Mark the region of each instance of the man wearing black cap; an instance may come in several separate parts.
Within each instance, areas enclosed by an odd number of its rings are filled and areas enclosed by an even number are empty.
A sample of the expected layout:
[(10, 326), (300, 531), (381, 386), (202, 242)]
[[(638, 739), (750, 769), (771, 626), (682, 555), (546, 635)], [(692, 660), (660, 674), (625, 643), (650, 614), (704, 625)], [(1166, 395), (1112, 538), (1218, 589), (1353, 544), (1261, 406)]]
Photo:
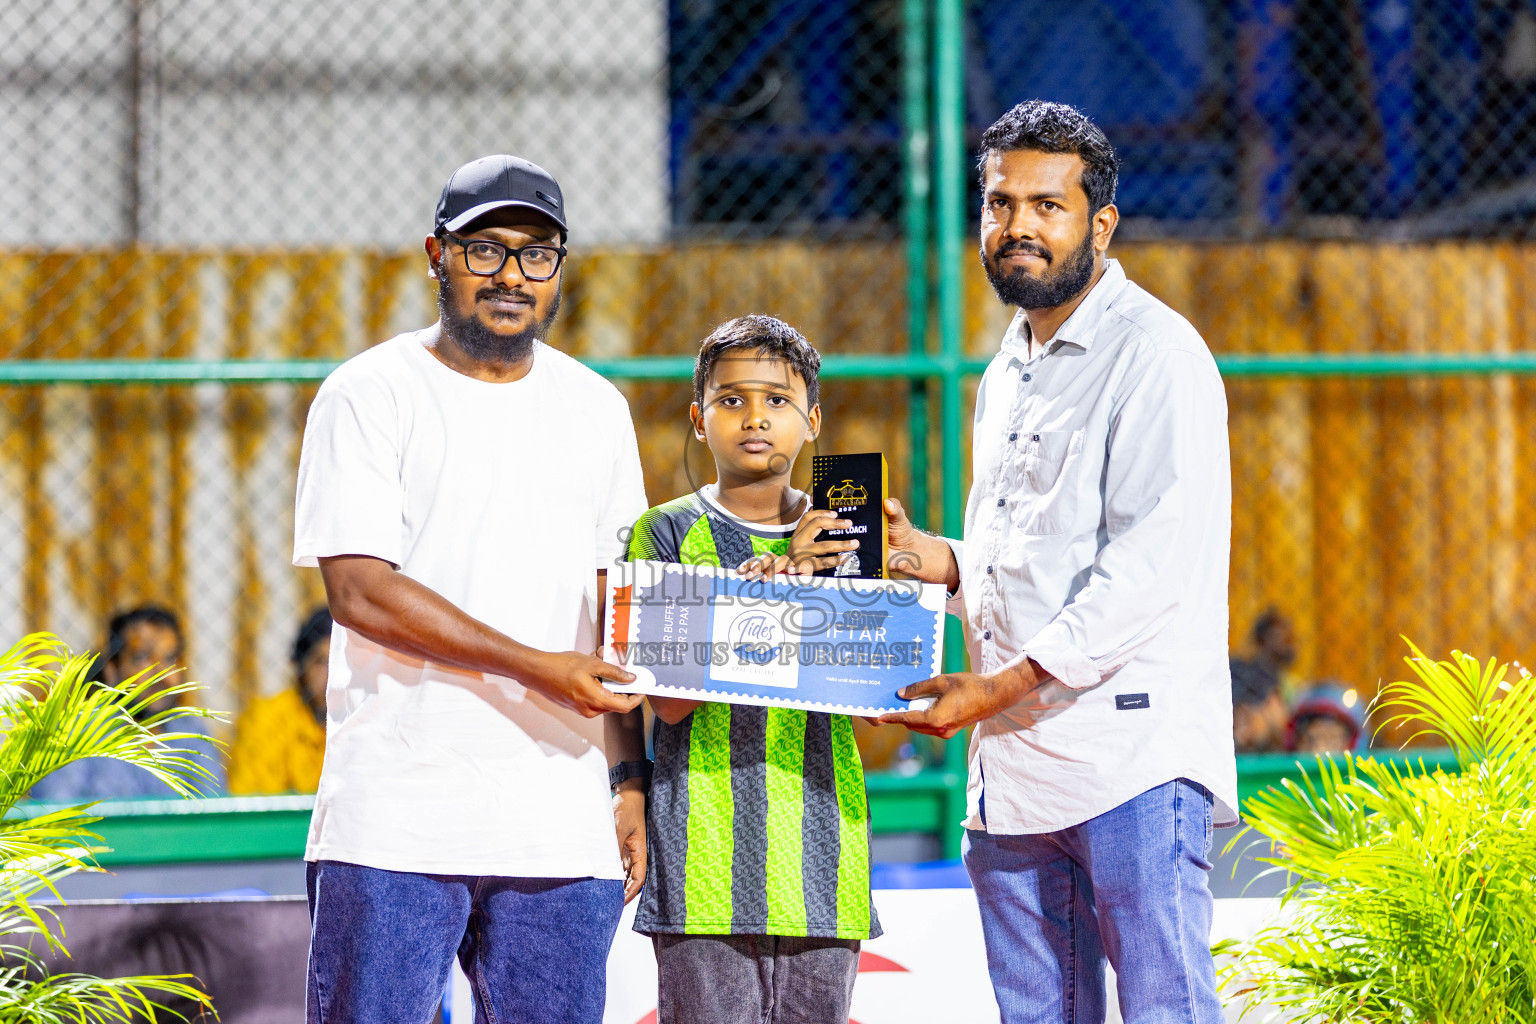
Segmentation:
[[(600, 682), (632, 677), (597, 658), (603, 569), (623, 553), (622, 532), (646, 507), (633, 426), (625, 399), (606, 380), (542, 341), (558, 310), (567, 221), (562, 194), (552, 176), (524, 159), (492, 155), (457, 169), (444, 188), (425, 253), (439, 289), (439, 324), (378, 345), (344, 364), (322, 385), (310, 410), (298, 476), (294, 564), (320, 567), (334, 618), (325, 758), (307, 845), (312, 931), (307, 1002), (309, 1021), (418, 1024), (431, 1017), (457, 954), (487, 1020), (596, 1023), (602, 1017), (606, 958), (624, 902), (644, 879), (643, 754), (635, 697), (612, 694)], [(610, 803), (610, 760), (621, 790)]]

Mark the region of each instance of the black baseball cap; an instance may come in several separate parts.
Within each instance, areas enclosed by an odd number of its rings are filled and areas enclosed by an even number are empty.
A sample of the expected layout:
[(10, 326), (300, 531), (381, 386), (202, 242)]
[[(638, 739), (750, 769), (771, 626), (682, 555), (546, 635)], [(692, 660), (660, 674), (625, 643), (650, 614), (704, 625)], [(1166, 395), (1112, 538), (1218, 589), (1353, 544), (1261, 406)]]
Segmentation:
[(517, 207), (533, 210), (553, 220), (559, 226), (563, 240), (567, 233), (562, 194), (558, 183), (546, 170), (531, 162), (511, 155), (490, 155), (471, 161), (453, 172), (444, 187), (437, 205), (434, 234), (461, 231), (477, 219), (498, 209)]

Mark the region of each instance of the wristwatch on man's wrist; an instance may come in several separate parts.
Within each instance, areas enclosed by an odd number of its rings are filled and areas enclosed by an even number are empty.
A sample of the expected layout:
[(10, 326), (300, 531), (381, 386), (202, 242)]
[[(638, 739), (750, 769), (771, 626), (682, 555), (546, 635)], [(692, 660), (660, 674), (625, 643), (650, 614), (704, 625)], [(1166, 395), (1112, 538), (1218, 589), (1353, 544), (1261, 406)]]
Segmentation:
[(622, 762), (609, 767), (609, 778), (611, 790), (615, 790), (623, 782), (632, 778), (639, 778), (644, 780), (644, 788), (648, 790), (653, 768), (653, 762), (648, 760)]

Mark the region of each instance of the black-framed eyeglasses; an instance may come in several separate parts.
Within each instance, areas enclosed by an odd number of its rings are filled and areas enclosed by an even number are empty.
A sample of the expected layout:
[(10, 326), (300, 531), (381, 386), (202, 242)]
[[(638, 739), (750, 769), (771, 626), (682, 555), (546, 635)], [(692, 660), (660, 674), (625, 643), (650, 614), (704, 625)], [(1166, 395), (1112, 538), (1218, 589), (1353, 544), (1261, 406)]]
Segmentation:
[(523, 277), (531, 281), (546, 281), (556, 274), (567, 251), (565, 247), (536, 244), (514, 249), (502, 243), (485, 239), (465, 239), (446, 233), (445, 239), (462, 247), (466, 269), (474, 275), (490, 277), (499, 273), (509, 258), (516, 257)]

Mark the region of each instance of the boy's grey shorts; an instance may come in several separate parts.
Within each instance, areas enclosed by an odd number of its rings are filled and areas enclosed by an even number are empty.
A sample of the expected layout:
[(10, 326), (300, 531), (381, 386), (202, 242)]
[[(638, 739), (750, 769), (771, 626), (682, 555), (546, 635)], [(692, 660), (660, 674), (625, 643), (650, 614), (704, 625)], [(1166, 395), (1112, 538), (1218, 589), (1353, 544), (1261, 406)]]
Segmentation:
[(701, 936), (658, 934), (652, 936), (659, 968), (659, 1024), (845, 1024), (849, 1020), (852, 992), (858, 968), (860, 941), (852, 940), (746, 935)]

